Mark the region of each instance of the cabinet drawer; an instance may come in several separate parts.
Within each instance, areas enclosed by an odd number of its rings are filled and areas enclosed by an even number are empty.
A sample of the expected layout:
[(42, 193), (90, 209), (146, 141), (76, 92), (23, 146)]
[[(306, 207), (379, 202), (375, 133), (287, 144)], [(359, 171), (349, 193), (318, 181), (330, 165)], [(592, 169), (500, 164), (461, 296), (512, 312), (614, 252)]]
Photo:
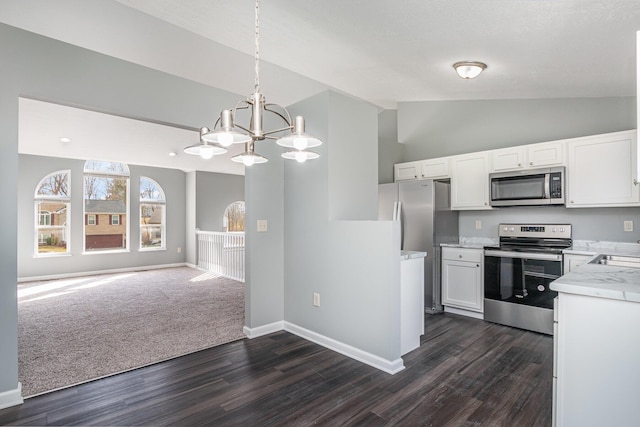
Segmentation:
[(482, 262), (483, 251), (480, 249), (460, 248), (456, 248), (444, 247), (442, 251), (442, 258), (448, 260), (464, 261), (471, 262), (475, 262), (479, 263)]

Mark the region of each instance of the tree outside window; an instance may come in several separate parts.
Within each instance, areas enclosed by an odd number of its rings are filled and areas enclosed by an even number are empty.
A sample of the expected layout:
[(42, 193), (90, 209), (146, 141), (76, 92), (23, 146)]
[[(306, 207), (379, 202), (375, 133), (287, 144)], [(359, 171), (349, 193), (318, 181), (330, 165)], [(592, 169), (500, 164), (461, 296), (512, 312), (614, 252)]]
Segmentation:
[(140, 249), (144, 250), (151, 249), (166, 249), (165, 237), (166, 223), (166, 202), (164, 192), (162, 188), (157, 182), (150, 178), (144, 176), (140, 178)]
[(229, 205), (226, 209), (224, 214), (223, 223), (223, 227), (224, 231), (229, 232), (245, 232), (245, 201), (236, 201)]
[(35, 202), (35, 255), (54, 255), (65, 254), (69, 252), (68, 240), (70, 235), (70, 220), (69, 216), (70, 208), (70, 170), (64, 170), (51, 173), (43, 178), (36, 187), (34, 196)]

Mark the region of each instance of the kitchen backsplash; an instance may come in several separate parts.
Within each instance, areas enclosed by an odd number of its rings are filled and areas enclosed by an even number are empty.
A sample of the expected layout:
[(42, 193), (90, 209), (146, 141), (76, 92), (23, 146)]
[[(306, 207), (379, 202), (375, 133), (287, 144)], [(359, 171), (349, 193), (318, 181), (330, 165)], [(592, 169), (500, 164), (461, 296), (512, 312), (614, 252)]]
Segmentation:
[[(567, 223), (572, 225), (572, 240), (637, 243), (640, 238), (640, 208), (586, 208), (568, 209), (564, 207), (511, 207), (484, 211), (460, 211), (459, 218), (459, 235), (468, 239), (475, 238), (483, 238), (498, 239), (498, 224), (503, 223)], [(633, 231), (629, 232), (624, 231), (623, 221), (633, 221)], [(480, 221), (480, 229), (476, 228), (476, 221)]]

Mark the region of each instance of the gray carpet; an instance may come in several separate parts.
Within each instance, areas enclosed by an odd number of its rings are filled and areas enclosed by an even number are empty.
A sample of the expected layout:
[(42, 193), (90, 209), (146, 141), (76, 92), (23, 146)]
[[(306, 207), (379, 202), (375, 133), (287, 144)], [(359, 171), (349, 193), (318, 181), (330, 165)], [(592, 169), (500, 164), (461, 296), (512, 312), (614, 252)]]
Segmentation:
[(19, 379), (22, 383), (24, 396), (29, 396), (156, 362), (243, 338), (244, 312), (244, 284), (197, 270), (185, 267), (18, 284), (19, 330)]

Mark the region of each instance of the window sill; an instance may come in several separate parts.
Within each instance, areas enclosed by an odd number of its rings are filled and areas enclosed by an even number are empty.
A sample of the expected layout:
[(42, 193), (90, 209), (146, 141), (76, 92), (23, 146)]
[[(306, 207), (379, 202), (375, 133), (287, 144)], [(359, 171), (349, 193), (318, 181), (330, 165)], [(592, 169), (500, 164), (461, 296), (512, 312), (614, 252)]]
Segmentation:
[(164, 247), (149, 247), (145, 248), (139, 248), (139, 252), (149, 252), (162, 251), (166, 251), (166, 248)]
[(82, 255), (98, 255), (115, 254), (130, 253), (130, 249), (119, 249), (117, 250), (106, 250), (86, 251), (82, 252)]
[(36, 259), (41, 258), (50, 258), (65, 257), (69, 257), (73, 255), (69, 252), (64, 252), (66, 253), (50, 253), (36, 254), (32, 257)]

